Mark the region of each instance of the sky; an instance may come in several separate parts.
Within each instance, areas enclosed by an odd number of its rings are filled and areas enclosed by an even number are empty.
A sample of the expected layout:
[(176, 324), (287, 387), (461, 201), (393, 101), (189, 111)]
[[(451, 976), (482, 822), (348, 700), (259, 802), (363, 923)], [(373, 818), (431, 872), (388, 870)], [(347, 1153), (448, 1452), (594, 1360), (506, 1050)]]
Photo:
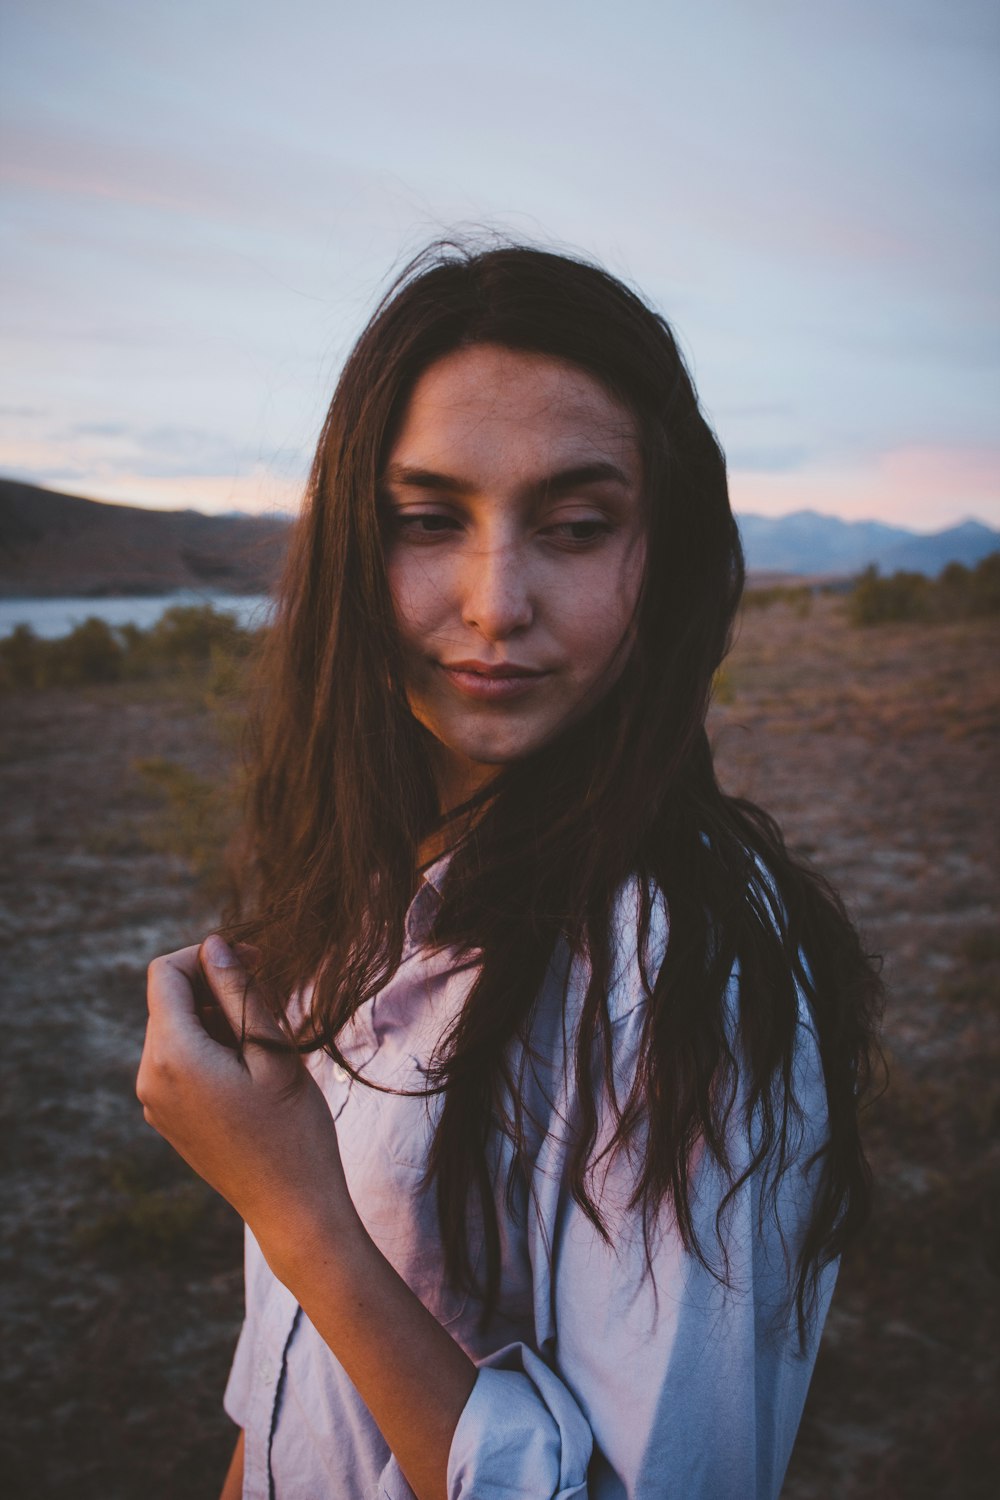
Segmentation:
[(992, 0), (585, 0), (398, 0), (170, 0), (0, 0), (0, 473), (100, 499), (169, 508), (295, 510), (339, 367), (393, 272), (432, 238), (487, 229), (595, 258), (643, 292), (673, 324), (728, 459), (736, 510), (776, 516), (802, 508), (932, 530), (972, 517), (1000, 526), (1000, 10)]

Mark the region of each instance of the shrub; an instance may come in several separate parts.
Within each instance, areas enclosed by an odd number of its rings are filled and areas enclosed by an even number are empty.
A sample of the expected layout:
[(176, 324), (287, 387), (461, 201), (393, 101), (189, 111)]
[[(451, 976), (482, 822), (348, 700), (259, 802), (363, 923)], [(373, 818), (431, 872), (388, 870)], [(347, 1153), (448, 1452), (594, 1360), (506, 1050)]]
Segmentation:
[(12, 635), (0, 641), (0, 688), (34, 689), (57, 685), (69, 687), (114, 681), (121, 678), (140, 679), (196, 674), (208, 677), (212, 698), (241, 693), (244, 667), (258, 637), (257, 633), (243, 629), (234, 616), (209, 605), (173, 606), (147, 631), (131, 623), (113, 629), (99, 618), (90, 617), (66, 636), (55, 640), (40, 639), (28, 625), (18, 625)]
[(28, 624), (18, 624), (10, 636), (0, 641), (0, 684), (6, 687), (21, 688), (34, 688), (43, 685), (43, 664), (45, 642), (41, 641)]
[(145, 647), (151, 658), (169, 667), (190, 668), (208, 662), (213, 656), (246, 657), (252, 644), (252, 635), (241, 628), (233, 615), (215, 610), (211, 605), (175, 606), (167, 610), (147, 634)]
[(848, 612), (852, 624), (864, 626), (899, 621), (925, 620), (929, 618), (932, 584), (923, 574), (899, 571), (888, 578), (880, 578), (877, 566), (871, 566), (862, 574), (849, 597)]
[(869, 567), (858, 579), (849, 597), (848, 612), (852, 624), (864, 626), (893, 622), (948, 621), (1000, 612), (1000, 551), (989, 555), (971, 570), (958, 562), (949, 564), (935, 581), (917, 573), (899, 571), (883, 579), (875, 566)]
[(973, 614), (982, 616), (1000, 613), (1000, 550), (989, 555), (981, 561), (973, 571), (970, 581), (970, 589)]
[(89, 617), (66, 637), (46, 643), (48, 659), (47, 682), (67, 686), (117, 680), (121, 674), (124, 653), (121, 643), (106, 622), (96, 617)]
[(91, 616), (66, 636), (56, 640), (41, 639), (26, 625), (17, 626), (11, 636), (0, 642), (0, 681), (5, 687), (42, 688), (55, 685), (72, 686), (114, 681), (121, 676), (125, 652), (120, 639), (103, 620)]
[(743, 608), (750, 610), (765, 610), (776, 604), (782, 604), (793, 609), (799, 618), (805, 618), (811, 613), (813, 601), (813, 589), (807, 585), (790, 586), (786, 585), (776, 585), (765, 587), (755, 587), (751, 585), (745, 592), (743, 598)]

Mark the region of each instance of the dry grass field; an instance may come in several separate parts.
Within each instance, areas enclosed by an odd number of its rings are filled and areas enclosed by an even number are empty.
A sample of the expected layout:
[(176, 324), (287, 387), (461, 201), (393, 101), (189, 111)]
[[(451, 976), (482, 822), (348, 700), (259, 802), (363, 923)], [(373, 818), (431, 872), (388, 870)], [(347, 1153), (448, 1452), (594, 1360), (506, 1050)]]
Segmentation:
[(759, 799), (780, 817), (790, 844), (813, 859), (841, 888), (873, 951), (883, 954), (889, 991), (884, 1030), (891, 1085), (868, 1117), (867, 1136), (877, 1187), (877, 1208), (865, 1242), (843, 1268), (784, 1495), (790, 1500), (925, 1500), (993, 1495), (1000, 1466), (1000, 1439), (994, 1417), (1000, 1342), (1000, 1205), (997, 1194), (1000, 1159), (1000, 876), (997, 783), (1000, 770), (1000, 633), (992, 622), (848, 628), (836, 600), (820, 599), (804, 618), (784, 606), (747, 614), (715, 714), (714, 738), (726, 785)]
[[(839, 883), (873, 950), (884, 953), (890, 990), (885, 1032), (892, 1082), (867, 1121), (879, 1203), (868, 1237), (843, 1269), (785, 1494), (788, 1500), (915, 1500), (992, 1495), (1000, 1458), (992, 1407), (997, 1373), (1000, 1236), (996, 1194), (1000, 1100), (997, 1026), (1000, 992), (996, 802), (1000, 717), (996, 626), (988, 621), (851, 629), (835, 599), (818, 598), (807, 612), (781, 602), (748, 612), (722, 682), (711, 728), (726, 786), (756, 797), (780, 816), (790, 841)], [(195, 1500), (216, 1494), (233, 1436), (218, 1404), (240, 1315), (240, 1226), (143, 1125), (132, 1087), (144, 1027), (143, 970), (150, 955), (198, 937), (212, 921), (211, 902), (178, 852), (153, 782), (136, 765), (157, 756), (188, 773), (188, 787), (230, 775), (214, 717), (192, 687), (132, 683), (7, 695), (0, 704), (0, 816), (5, 854), (0, 870), (3, 1020), (3, 1475), (9, 1497), (75, 1496), (79, 1500)]]

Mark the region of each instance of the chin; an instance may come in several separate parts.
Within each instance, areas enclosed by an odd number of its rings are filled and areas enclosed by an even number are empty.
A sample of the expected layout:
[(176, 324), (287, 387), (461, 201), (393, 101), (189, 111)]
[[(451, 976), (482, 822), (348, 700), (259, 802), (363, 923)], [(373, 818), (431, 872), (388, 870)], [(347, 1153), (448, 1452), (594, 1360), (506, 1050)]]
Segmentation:
[(456, 748), (458, 753), (469, 764), (487, 767), (495, 771), (524, 759), (532, 754), (539, 746), (533, 745), (526, 747), (498, 747), (494, 745), (487, 747)]

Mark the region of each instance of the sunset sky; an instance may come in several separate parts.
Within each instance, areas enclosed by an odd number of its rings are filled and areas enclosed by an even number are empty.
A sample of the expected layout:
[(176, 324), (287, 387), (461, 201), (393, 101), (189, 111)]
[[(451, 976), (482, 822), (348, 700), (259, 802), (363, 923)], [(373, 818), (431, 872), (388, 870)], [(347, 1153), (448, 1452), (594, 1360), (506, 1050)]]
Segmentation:
[(406, 0), (271, 0), (5, 0), (0, 11), (0, 277), (0, 473), (103, 499), (210, 510), (294, 508), (338, 369), (392, 269), (436, 235), (478, 224), (594, 256), (645, 291), (674, 324), (730, 463), (736, 509), (775, 515), (805, 507), (932, 530), (970, 516), (1000, 526), (1000, 10), (992, 0), (544, 0)]

